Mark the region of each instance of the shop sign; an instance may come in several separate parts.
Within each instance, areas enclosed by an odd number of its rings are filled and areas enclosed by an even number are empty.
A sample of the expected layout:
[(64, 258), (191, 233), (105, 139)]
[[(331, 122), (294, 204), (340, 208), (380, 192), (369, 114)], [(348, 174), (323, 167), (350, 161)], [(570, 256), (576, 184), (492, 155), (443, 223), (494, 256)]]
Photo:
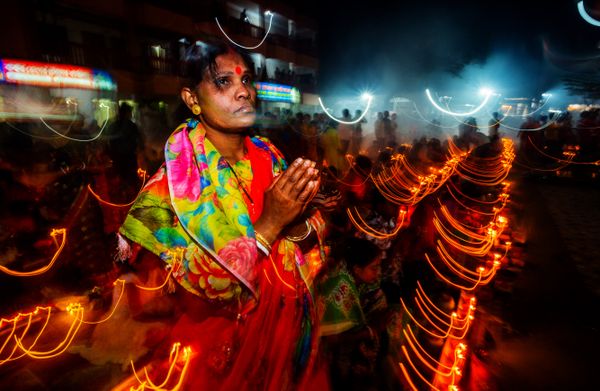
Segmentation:
[(257, 82), (255, 84), (258, 99), (269, 101), (279, 102), (300, 103), (300, 91), (296, 88), (291, 86), (271, 83)]
[(74, 66), (62, 64), (53, 64), (28, 61), (5, 59), (0, 59), (0, 82), (16, 84), (33, 85), (37, 86), (63, 88), (76, 88), (102, 90), (116, 90), (116, 85), (109, 74), (104, 71), (83, 67)]

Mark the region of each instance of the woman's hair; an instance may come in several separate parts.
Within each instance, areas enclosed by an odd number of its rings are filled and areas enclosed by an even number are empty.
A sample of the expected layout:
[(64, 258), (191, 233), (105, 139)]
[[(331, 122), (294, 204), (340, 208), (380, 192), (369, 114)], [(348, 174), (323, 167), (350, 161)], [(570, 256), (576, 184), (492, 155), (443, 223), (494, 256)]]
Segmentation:
[(332, 256), (337, 260), (341, 260), (343, 259), (350, 270), (354, 267), (358, 267), (363, 268), (367, 266), (371, 263), (381, 254), (381, 250), (372, 242), (366, 239), (351, 237), (353, 238), (348, 238), (341, 243), (332, 251)]
[(189, 87), (196, 88), (206, 76), (216, 77), (217, 65), (216, 60), (218, 56), (231, 52), (239, 55), (252, 74), (254, 76), (254, 65), (252, 60), (248, 53), (235, 46), (219, 40), (215, 40), (207, 43), (197, 44), (192, 45), (186, 50), (183, 69), (184, 76)]

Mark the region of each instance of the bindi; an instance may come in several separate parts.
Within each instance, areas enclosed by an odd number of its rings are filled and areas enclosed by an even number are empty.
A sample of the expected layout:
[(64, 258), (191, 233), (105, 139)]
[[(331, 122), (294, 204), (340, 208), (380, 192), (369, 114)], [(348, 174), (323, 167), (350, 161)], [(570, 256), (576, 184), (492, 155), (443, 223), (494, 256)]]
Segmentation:
[(236, 66), (235, 68), (235, 72), (238, 76), (239, 75), (242, 73), (242, 68), (240, 66)]

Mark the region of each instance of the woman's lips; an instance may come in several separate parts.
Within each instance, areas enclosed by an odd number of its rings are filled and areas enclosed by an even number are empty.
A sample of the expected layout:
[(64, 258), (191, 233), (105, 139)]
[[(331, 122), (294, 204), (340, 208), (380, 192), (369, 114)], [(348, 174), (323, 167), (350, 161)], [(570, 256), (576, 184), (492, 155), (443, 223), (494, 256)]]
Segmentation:
[(244, 105), (237, 109), (235, 112), (236, 113), (248, 114), (256, 112), (253, 106), (248, 104), (249, 105)]

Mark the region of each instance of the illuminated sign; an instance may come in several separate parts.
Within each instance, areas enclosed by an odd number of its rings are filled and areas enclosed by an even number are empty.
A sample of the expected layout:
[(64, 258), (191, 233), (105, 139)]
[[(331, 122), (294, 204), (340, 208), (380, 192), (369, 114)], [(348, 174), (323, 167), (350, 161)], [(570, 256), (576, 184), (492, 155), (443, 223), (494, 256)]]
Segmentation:
[(269, 101), (279, 102), (300, 103), (300, 92), (297, 88), (285, 85), (269, 83), (257, 82), (255, 86), (257, 93), (257, 97), (262, 100)]
[(0, 81), (7, 83), (31, 85), (47, 87), (70, 88), (94, 89), (101, 90), (116, 90), (116, 85), (109, 74), (107, 72), (89, 68), (68, 65), (43, 63), (17, 60), (4, 59), (0, 61)]

